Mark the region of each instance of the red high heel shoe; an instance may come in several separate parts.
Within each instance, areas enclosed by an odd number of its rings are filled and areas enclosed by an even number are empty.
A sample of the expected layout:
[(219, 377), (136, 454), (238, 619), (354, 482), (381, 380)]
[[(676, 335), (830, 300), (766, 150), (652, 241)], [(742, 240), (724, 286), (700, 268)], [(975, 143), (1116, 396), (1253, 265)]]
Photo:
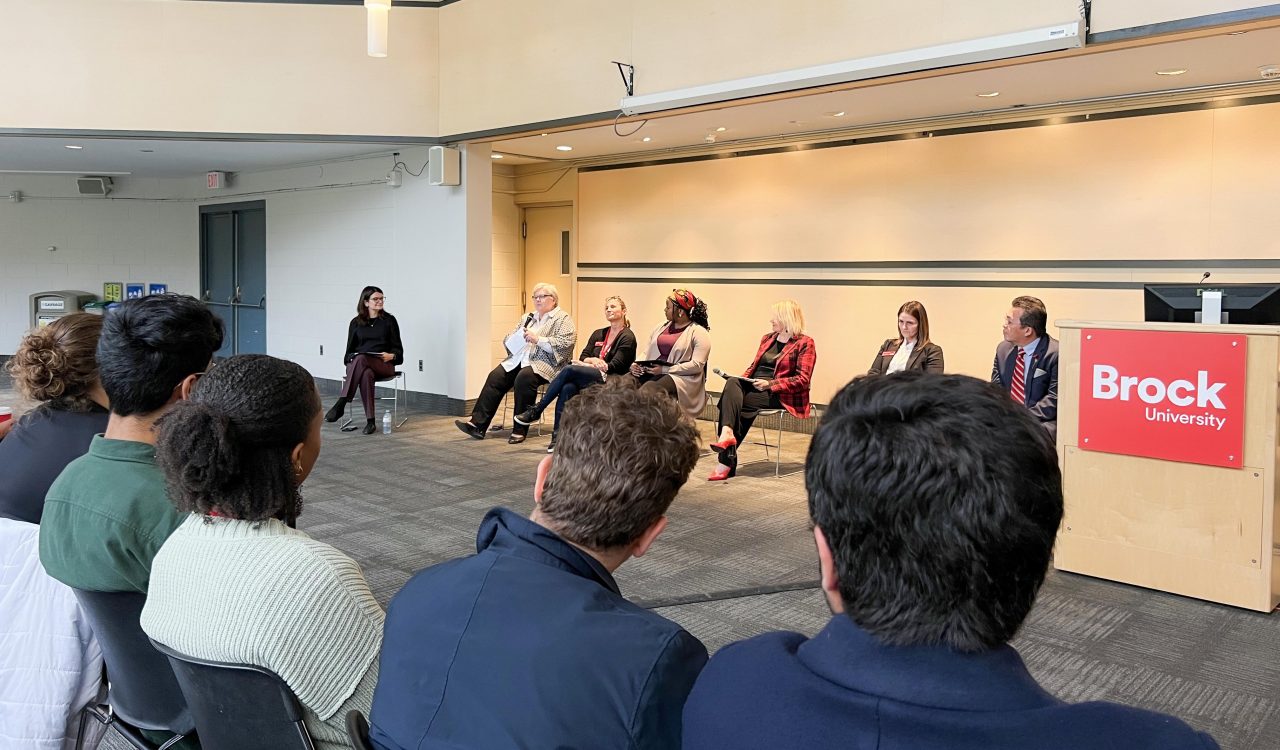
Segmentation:
[(736, 438), (732, 436), (723, 441), (716, 443), (711, 443), (710, 447), (718, 453), (729, 449), (736, 446), (738, 444)]
[(719, 467), (712, 472), (707, 478), (707, 481), (722, 481), (726, 480), (734, 475), (734, 469), (731, 467)]

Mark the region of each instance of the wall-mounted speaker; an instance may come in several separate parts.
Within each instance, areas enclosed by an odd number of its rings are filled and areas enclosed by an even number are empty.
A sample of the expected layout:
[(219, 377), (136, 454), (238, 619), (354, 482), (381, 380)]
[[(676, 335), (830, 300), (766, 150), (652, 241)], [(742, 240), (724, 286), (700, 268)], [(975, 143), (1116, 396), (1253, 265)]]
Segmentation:
[(111, 192), (112, 186), (112, 179), (109, 177), (82, 177), (77, 179), (77, 190), (80, 195), (88, 196), (105, 197)]
[(460, 186), (460, 150), (444, 146), (432, 146), (429, 150), (428, 173), (428, 181), (431, 186)]

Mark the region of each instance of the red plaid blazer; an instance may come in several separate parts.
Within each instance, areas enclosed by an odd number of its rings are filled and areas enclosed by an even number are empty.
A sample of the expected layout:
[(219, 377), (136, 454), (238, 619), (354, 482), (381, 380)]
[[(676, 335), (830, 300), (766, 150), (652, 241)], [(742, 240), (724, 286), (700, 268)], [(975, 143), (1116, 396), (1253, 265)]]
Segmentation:
[[(806, 335), (799, 335), (786, 342), (776, 362), (775, 372), (770, 391), (778, 394), (780, 403), (790, 413), (798, 418), (808, 418), (810, 411), (810, 386), (813, 369), (816, 363), (816, 346), (813, 339)], [(764, 352), (773, 344), (776, 334), (771, 332), (763, 336), (757, 353), (750, 366), (742, 376), (750, 379)]]

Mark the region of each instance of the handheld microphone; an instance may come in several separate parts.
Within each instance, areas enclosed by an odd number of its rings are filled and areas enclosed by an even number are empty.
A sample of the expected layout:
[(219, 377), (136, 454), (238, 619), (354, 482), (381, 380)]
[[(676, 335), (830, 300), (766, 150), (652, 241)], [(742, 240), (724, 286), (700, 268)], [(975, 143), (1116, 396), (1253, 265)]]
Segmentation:
[(535, 317), (534, 313), (529, 313), (523, 322), (521, 327), (527, 329), (533, 321)]
[(1211, 276), (1211, 272), (1205, 272), (1198, 283), (1202, 283), (1206, 280)]
[(727, 380), (734, 376), (732, 376), (723, 372), (720, 368), (713, 368), (713, 373), (720, 376)]

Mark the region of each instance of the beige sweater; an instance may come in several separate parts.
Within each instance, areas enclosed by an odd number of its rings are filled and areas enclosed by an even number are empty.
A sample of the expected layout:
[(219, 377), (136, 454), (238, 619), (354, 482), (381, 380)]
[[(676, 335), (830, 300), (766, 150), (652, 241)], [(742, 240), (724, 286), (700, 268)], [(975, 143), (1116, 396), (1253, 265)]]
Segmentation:
[(368, 715), (376, 682), (384, 616), (355, 562), (337, 550), (275, 520), (261, 523), (190, 516), (163, 544), (152, 565), (149, 596), (140, 621), (145, 632), (154, 640), (197, 658), (262, 666), (275, 672), (290, 686), (304, 708), (305, 722), (318, 748), (350, 748), (344, 727), (345, 713), (354, 708)]

